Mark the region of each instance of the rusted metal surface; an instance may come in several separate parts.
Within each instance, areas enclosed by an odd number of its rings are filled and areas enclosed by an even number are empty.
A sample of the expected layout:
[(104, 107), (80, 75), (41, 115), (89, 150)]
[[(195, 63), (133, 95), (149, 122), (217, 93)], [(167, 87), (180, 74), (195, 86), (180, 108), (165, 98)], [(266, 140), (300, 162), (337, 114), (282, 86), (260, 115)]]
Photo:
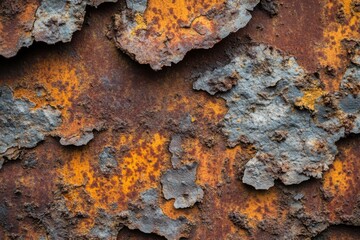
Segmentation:
[[(0, 58), (0, 86), (9, 94), (0, 96), (0, 120), (1, 148), (4, 138), (16, 130), (20, 133), (10, 145), (17, 148), (16, 160), (5, 162), (0, 172), (1, 185), (0, 192), (0, 239), (12, 239), (176, 239), (183, 237), (194, 239), (328, 239), (358, 239), (360, 222), (359, 139), (355, 130), (357, 125), (358, 65), (357, 45), (360, 39), (358, 1), (344, 0), (275, 1), (277, 9), (273, 11), (267, 0), (253, 11), (251, 20), (246, 27), (227, 37), (210, 49), (190, 51), (180, 63), (156, 72), (147, 66), (136, 63), (118, 49), (111, 35), (115, 16), (125, 9), (125, 2), (101, 4), (97, 9), (88, 7), (82, 30), (74, 34), (70, 43), (51, 45), (37, 43), (10, 59)], [(305, 174), (309, 179), (298, 184), (287, 185), (280, 173), (293, 169), (293, 165), (271, 176), (271, 180), (279, 178), (269, 190), (258, 190), (242, 182), (243, 176), (248, 176), (249, 164), (260, 152), (273, 153), (277, 145), (270, 151), (262, 145), (263, 138), (255, 138), (256, 142), (236, 141), (229, 145), (230, 135), (225, 131), (237, 125), (231, 119), (243, 120), (242, 114), (232, 110), (242, 98), (232, 98), (239, 85), (256, 91), (244, 81), (244, 68), (233, 67), (236, 57), (249, 58), (249, 67), (260, 58), (250, 50), (260, 46), (272, 52), (262, 66), (249, 73), (249, 83), (264, 75), (287, 76), (294, 67), (300, 69), (299, 77), (306, 82), (289, 80), (287, 85), (280, 86), (294, 89), (301, 94), (295, 98), (283, 89), (268, 88), (267, 94), (276, 109), (282, 109), (274, 99), (281, 95), (295, 112), (286, 116), (290, 118), (300, 112), (305, 114), (305, 120), (281, 119), (286, 128), (270, 136), (276, 144), (285, 143), (291, 134), (283, 133), (306, 123), (312, 134), (317, 134), (320, 118), (340, 119), (332, 130), (321, 136), (338, 150), (321, 148), (311, 156), (319, 157), (318, 163), (326, 162), (330, 169), (321, 169), (321, 175)], [(11, 11), (5, 16), (2, 11), (1, 48), (17, 52), (20, 24), (5, 24), (4, 17), (14, 16), (10, 21), (27, 20)], [(216, 96), (192, 89), (198, 80), (229, 68), (229, 72), (211, 77), (209, 92)], [(44, 118), (37, 117), (48, 110), (61, 118), (61, 122), (48, 126)], [(33, 16), (39, 3), (24, 0), (26, 12)], [(249, 139), (260, 136), (243, 127), (233, 130), (237, 135), (241, 129)], [(280, 57), (293, 60), (286, 67), (271, 63)], [(22, 144), (25, 138), (42, 141), (30, 147)], [(41, 138), (33, 138), (27, 126), (41, 133)], [(266, 97), (261, 93), (254, 103), (259, 106)], [(307, 162), (297, 173), (312, 172), (314, 168), (306, 169)], [(269, 163), (278, 163), (285, 159), (277, 156)], [(27, 106), (21, 115), (20, 106)], [(321, 156), (324, 151), (331, 155)], [(227, 118), (230, 112), (234, 117)], [(301, 153), (288, 153), (292, 156)], [(292, 148), (280, 148), (285, 151)]]
[(118, 0), (61, 0), (57, 1), (49, 0), (5, 0), (1, 2), (0, 29), (1, 33), (0, 42), (0, 55), (7, 57), (14, 57), (22, 47), (29, 47), (35, 41), (45, 42), (49, 44), (53, 44), (57, 42), (70, 42), (74, 32), (81, 29), (84, 19), (85, 13), (85, 9), (87, 5), (97, 6), (104, 2), (115, 2)]
[(139, 62), (149, 64), (154, 70), (159, 70), (164, 66), (171, 66), (172, 63), (177, 63), (182, 60), (186, 53), (190, 50), (196, 48), (211, 48), (216, 43), (231, 33), (236, 31), (245, 26), (251, 18), (250, 12), (258, 4), (259, 0), (221, 0), (199, 1), (170, 1), (126, 0), (127, 6), (121, 13), (115, 15), (114, 26), (115, 44)]

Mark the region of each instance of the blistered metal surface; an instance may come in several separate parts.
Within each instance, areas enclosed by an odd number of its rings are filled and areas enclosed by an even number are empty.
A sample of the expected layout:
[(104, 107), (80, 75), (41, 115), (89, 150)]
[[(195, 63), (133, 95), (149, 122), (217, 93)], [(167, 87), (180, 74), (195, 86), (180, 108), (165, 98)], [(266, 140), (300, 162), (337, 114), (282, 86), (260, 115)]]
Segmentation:
[[(114, 17), (128, 7), (146, 15), (151, 13), (143, 6), (159, 6), (157, 1), (121, 1), (101, 4), (98, 8), (87, 8), (82, 30), (72, 36), (71, 43), (35, 44), (10, 59), (0, 58), (0, 89), (11, 89), (12, 107), (8, 112), (17, 117), (10, 118), (14, 122), (35, 113), (28, 123), (38, 125), (36, 114), (49, 110), (62, 120), (50, 129), (38, 129), (44, 137), (32, 148), (22, 147), (17, 160), (4, 163), (0, 172), (0, 239), (177, 239), (181, 237), (194, 239), (358, 239), (360, 222), (359, 139), (358, 132), (358, 70), (359, 14), (357, 1), (345, 0), (262, 1), (251, 13), (252, 18), (245, 27), (223, 39), (210, 49), (189, 51), (181, 62), (157, 72), (132, 60), (118, 49), (113, 39)], [(240, 97), (230, 104), (222, 97), (232, 95), (239, 84), (255, 92), (259, 90), (267, 94), (254, 95), (255, 103), (267, 101), (277, 107), (268, 117), (277, 116), (282, 106), (293, 109), (284, 123), (292, 122), (288, 129), (277, 130), (269, 139), (280, 144), (293, 135), (285, 132), (305, 124), (296, 120), (306, 119), (309, 127), (326, 131), (324, 139), (343, 137), (329, 146), (336, 146), (337, 154), (324, 148), (318, 150), (331, 154), (319, 161), (328, 161), (328, 170), (321, 172), (321, 178), (311, 178), (298, 184), (286, 185), (277, 179), (269, 190), (257, 190), (242, 182), (249, 162), (263, 150), (260, 141), (252, 143), (237, 142), (230, 146), (224, 130), (229, 128), (230, 119), (226, 117)], [(26, 39), (30, 32), (20, 30), (29, 22), (31, 26), (41, 1), (5, 1), (7, 8), (1, 5), (1, 35), (3, 49), (13, 52), (19, 38)], [(262, 76), (265, 83), (273, 75), (282, 76), (287, 80), (264, 90), (265, 85), (252, 86), (250, 81), (241, 81), (244, 72), (233, 64), (239, 56), (248, 61), (249, 69), (256, 69), (248, 76)], [(214, 78), (210, 89), (214, 95), (192, 89), (195, 82), (202, 77), (230, 67), (234, 72)], [(29, 106), (23, 115), (11, 113), (18, 110), (16, 102)], [(315, 172), (300, 165), (299, 173)], [(296, 81), (290, 75), (295, 68), (299, 70)], [(40, 126), (47, 126), (47, 121), (42, 118)], [(182, 16), (178, 10), (174, 9), (174, 16)], [(257, 62), (264, 63), (255, 68), (251, 64)], [(208, 1), (209, 9), (216, 2)], [(274, 158), (273, 164), (282, 161), (278, 158)], [(262, 52), (255, 54), (257, 48), (263, 48)], [(102, 1), (92, 1), (91, 5), (96, 5)], [(281, 172), (276, 172), (275, 178), (282, 176)], [(268, 60), (256, 59), (266, 55)], [(295, 95), (285, 89), (295, 90)], [(255, 135), (247, 134), (248, 140)], [(24, 129), (15, 127), (21, 133)]]

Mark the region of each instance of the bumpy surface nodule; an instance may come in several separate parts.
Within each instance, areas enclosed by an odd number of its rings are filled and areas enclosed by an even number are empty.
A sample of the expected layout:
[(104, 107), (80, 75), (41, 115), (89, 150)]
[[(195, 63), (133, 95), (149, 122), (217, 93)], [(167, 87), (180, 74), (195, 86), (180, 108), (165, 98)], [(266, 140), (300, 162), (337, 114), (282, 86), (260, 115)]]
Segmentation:
[(14, 99), (11, 89), (3, 85), (0, 89), (0, 164), (0, 169), (5, 159), (10, 160), (16, 159), (21, 148), (33, 148), (61, 123), (61, 115), (59, 111), (54, 109), (49, 106), (37, 109), (32, 109), (35, 105), (29, 101), (21, 99)]
[[(321, 111), (321, 107), (325, 106), (324, 99), (318, 99), (314, 116), (312, 112), (296, 108), (295, 101), (304, 95), (296, 83), (305, 80), (305, 72), (296, 62), (294, 58), (284, 56), (278, 51), (262, 45), (251, 47), (242, 53), (225, 66), (205, 73), (194, 84), (194, 89), (207, 91), (212, 94), (225, 91), (219, 95), (226, 100), (229, 110), (225, 117), (223, 131), (228, 138), (229, 145), (234, 146), (240, 142), (251, 143), (256, 147), (257, 153), (245, 166), (243, 182), (259, 189), (268, 189), (274, 185), (274, 180), (279, 179), (286, 185), (297, 184), (306, 180), (311, 177), (320, 178), (332, 163), (337, 152), (336, 141), (345, 136), (345, 131), (359, 133), (359, 108), (353, 106), (358, 106), (358, 98), (347, 94), (343, 88), (341, 93), (335, 93), (332, 97), (335, 104), (330, 110), (337, 113), (329, 115), (329, 109)], [(359, 86), (359, 69), (353, 64), (345, 74), (343, 84), (350, 79), (358, 81), (352, 85)], [(228, 83), (229, 76), (237, 79), (234, 87), (226, 89), (222, 87)], [(351, 120), (351, 126), (346, 129), (345, 122)], [(347, 107), (341, 107), (346, 102)]]

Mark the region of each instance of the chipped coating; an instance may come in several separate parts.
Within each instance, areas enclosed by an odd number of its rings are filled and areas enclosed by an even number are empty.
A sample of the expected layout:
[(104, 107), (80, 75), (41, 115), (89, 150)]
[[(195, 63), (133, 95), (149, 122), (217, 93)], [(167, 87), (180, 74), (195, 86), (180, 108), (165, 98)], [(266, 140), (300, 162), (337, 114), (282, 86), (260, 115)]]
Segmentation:
[(182, 147), (181, 148), (182, 140), (180, 135), (173, 135), (171, 138), (171, 140), (169, 146), (169, 150), (172, 155), (171, 157), (171, 161), (173, 168), (177, 168), (179, 167), (181, 163), (181, 159), (184, 153)]
[(115, 15), (114, 22), (115, 41), (117, 46), (141, 64), (149, 64), (155, 70), (160, 70), (164, 66), (171, 66), (171, 64), (180, 62), (184, 57), (186, 53), (192, 49), (205, 48), (211, 48), (215, 44), (230, 34), (242, 28), (248, 23), (251, 18), (250, 12), (259, 2), (259, 0), (212, 0), (207, 2), (165, 1), (149, 0), (147, 1), (127, 1), (127, 8), (122, 10), (120, 14)]
[[(348, 96), (341, 99), (338, 105), (344, 113), (338, 114), (340, 119), (324, 116), (326, 110), (316, 110), (318, 119), (325, 119), (320, 121), (314, 121), (310, 112), (296, 109), (295, 102), (300, 98), (309, 97), (300, 91), (299, 87), (306, 78), (304, 70), (297, 64), (294, 58), (283, 57), (280, 53), (263, 45), (258, 45), (250, 48), (224, 67), (206, 73), (194, 83), (194, 89), (208, 91), (211, 95), (223, 89), (213, 89), (214, 83), (222, 82), (229, 76), (238, 75), (237, 84), (231, 90), (221, 95), (227, 102), (229, 111), (225, 117), (223, 131), (228, 138), (229, 145), (233, 146), (241, 142), (247, 144), (254, 144), (258, 152), (245, 166), (245, 171), (242, 179), (244, 183), (251, 185), (257, 189), (268, 189), (274, 185), (274, 179), (280, 179), (285, 185), (298, 184), (312, 177), (318, 178), (322, 177), (322, 172), (328, 170), (329, 166), (333, 161), (337, 152), (336, 141), (345, 136), (345, 132), (359, 133), (360, 118), (355, 117), (354, 126), (346, 129), (344, 120), (350, 118), (349, 114), (356, 115), (360, 105), (357, 99)], [(351, 66), (344, 75), (343, 86), (351, 79), (358, 79), (360, 68)], [(313, 97), (322, 96), (322, 92), (310, 95), (310, 110), (316, 109)], [(352, 88), (358, 88), (356, 82)], [(342, 87), (343, 95), (347, 91)]]
[(35, 41), (40, 41), (45, 42), (49, 44), (53, 44), (57, 42), (70, 42), (73, 33), (81, 28), (84, 18), (85, 13), (86, 1), (70, 0), (71, 1), (63, 0), (43, 0), (40, 6), (36, 12), (36, 18), (32, 32), (34, 37)]
[(22, 148), (34, 148), (39, 142), (44, 140), (45, 136), (50, 134), (61, 122), (61, 116), (60, 112), (48, 106), (37, 109), (33, 109), (34, 105), (31, 101), (19, 99), (14, 99), (12, 90), (5, 86), (0, 87), (0, 121), (1, 125), (0, 136), (0, 169), (5, 160), (14, 160), (18, 158)]
[(192, 207), (196, 202), (200, 202), (203, 197), (203, 191), (200, 186), (195, 183), (196, 179), (196, 172), (198, 164), (194, 162), (188, 165), (185, 165), (177, 169), (173, 170), (169, 170), (164, 173), (161, 179), (162, 189), (165, 199), (175, 199), (174, 205), (175, 209)]
[[(9, 58), (15, 56), (22, 47), (28, 47), (32, 45), (34, 41), (43, 42), (50, 44), (54, 44), (58, 42), (70, 42), (72, 38), (73, 33), (81, 29), (84, 19), (85, 13), (85, 9), (87, 5), (97, 6), (104, 2), (115, 2), (118, 0), (41, 0), (31, 0), (28, 4), (28, 0), (17, 0), (14, 2), (5, 0), (0, 7), (3, 14), (0, 15), (0, 55)], [(7, 32), (7, 28), (16, 28), (11, 33)]]
[(158, 194), (156, 189), (149, 189), (141, 194), (139, 202), (129, 206), (130, 209), (119, 214), (124, 220), (124, 224), (131, 229), (138, 229), (145, 233), (156, 233), (159, 235), (164, 237), (169, 240), (175, 240), (179, 239), (183, 237), (188, 237), (191, 227), (190, 223), (186, 218), (182, 217), (174, 220), (166, 216), (162, 211), (157, 205), (158, 198)]

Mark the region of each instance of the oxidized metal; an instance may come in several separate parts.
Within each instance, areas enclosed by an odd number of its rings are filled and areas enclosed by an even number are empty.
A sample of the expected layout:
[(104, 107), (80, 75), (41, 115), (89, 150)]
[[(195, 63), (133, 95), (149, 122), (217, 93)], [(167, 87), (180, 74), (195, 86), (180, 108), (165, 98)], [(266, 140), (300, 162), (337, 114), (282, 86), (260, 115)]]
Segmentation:
[[(360, 222), (359, 139), (358, 133), (359, 55), (359, 2), (354, 0), (290, 1), (263, 1), (251, 12), (252, 18), (245, 27), (223, 39), (213, 38), (210, 49), (189, 51), (181, 62), (157, 72), (132, 60), (120, 51), (114, 23), (128, 7), (147, 14), (142, 1), (122, 1), (102, 4), (97, 8), (88, 8), (82, 25), (83, 10), (74, 27), (66, 20), (63, 26), (71, 32), (83, 25), (81, 30), (71, 37), (71, 42), (53, 45), (37, 44), (22, 50), (13, 58), (0, 58), (0, 149), (14, 149), (1, 157), (6, 161), (0, 171), (0, 239), (7, 239), (176, 239), (303, 239), (315, 238), (338, 239), (358, 239)], [(15, 55), (22, 46), (29, 46), (33, 38), (32, 28), (38, 7), (45, 1), (5, 1), (0, 10), (1, 54), (8, 57)], [(266, 122), (270, 129), (281, 110), (286, 110), (285, 117), (278, 118), (283, 128), (258, 134), (245, 120), (261, 109), (266, 110), (270, 107), (275, 108), (266, 115)], [(314, 138), (320, 141), (303, 152), (282, 146), (300, 129), (313, 131), (301, 136), (299, 143)], [(198, 7), (185, 11), (196, 16), (198, 9), (216, 9), (219, 15), (222, 3), (202, 1)], [(266, 181), (254, 183), (251, 169), (259, 170), (259, 176), (271, 176)], [(273, 154), (273, 159), (263, 158), (264, 168), (257, 168), (253, 162), (265, 154)], [(294, 170), (298, 174), (292, 183), (287, 176)], [(299, 154), (311, 160), (311, 167), (299, 158)], [(147, 6), (159, 5), (158, 1), (147, 0)], [(248, 184), (267, 188), (272, 185), (268, 190), (257, 190)], [(218, 23), (211, 18), (206, 20), (210, 27)], [(183, 11), (174, 8), (174, 15), (179, 17)], [(178, 35), (175, 39), (182, 44), (187, 42)], [(237, 97), (249, 93), (251, 99)], [(282, 158), (279, 149), (289, 157)], [(60, 42), (62, 38), (50, 35)], [(157, 7), (162, 9), (168, 6), (164, 4)], [(169, 28), (176, 35), (176, 28)], [(208, 91), (196, 91), (193, 87)], [(82, 1), (73, 1), (82, 6)]]

